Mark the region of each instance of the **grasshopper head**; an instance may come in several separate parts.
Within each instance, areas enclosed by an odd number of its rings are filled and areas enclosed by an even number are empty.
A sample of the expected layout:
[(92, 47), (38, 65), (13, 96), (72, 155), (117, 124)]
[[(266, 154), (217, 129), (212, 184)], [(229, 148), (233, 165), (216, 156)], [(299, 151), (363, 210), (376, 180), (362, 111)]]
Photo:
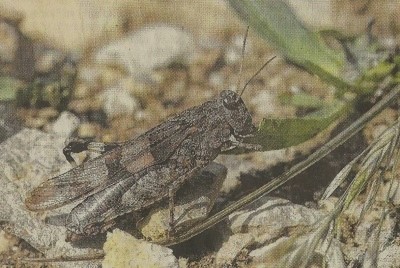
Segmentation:
[(225, 118), (230, 126), (232, 127), (234, 133), (233, 133), (235, 137), (244, 137), (252, 135), (256, 132), (256, 128), (252, 122), (252, 118), (243, 101), (241, 97), (236, 93), (230, 90), (225, 90), (220, 93), (219, 99), (222, 104), (223, 109)]

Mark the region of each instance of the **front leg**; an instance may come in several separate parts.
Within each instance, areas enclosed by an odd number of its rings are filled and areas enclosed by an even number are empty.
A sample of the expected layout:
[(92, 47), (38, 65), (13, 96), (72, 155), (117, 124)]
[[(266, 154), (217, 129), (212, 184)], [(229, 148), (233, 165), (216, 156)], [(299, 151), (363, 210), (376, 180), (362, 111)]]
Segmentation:
[(222, 145), (220, 148), (221, 152), (224, 152), (229, 151), (234, 149), (238, 149), (240, 151), (261, 151), (263, 147), (259, 144), (247, 143), (243, 142), (244, 137), (245, 138), (250, 138), (255, 137), (255, 134), (248, 135), (245, 137), (235, 136), (230, 126), (226, 125), (221, 131), (215, 132), (215, 136), (213, 140), (218, 140), (221, 142), (218, 144)]
[(241, 141), (235, 140), (229, 140), (229, 142), (225, 143), (221, 150), (223, 152), (229, 151), (233, 149), (237, 149), (247, 151), (262, 151), (262, 146), (259, 144), (245, 143)]
[(244, 143), (240, 141), (232, 141), (231, 144), (234, 147), (239, 149), (243, 149), (255, 151), (260, 151), (262, 150), (262, 146), (259, 144)]

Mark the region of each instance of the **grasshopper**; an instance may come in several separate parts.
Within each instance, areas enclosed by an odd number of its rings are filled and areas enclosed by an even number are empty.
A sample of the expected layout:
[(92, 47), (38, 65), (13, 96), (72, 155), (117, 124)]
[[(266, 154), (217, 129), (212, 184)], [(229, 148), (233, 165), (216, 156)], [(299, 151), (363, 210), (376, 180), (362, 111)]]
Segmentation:
[(73, 208), (66, 218), (65, 225), (68, 231), (67, 240), (75, 240), (80, 237), (93, 235), (106, 231), (113, 223), (117, 217), (127, 213), (141, 211), (162, 200), (168, 198), (170, 215), (170, 226), (174, 224), (174, 200), (176, 191), (181, 187), (183, 183), (195, 177), (202, 169), (208, 165), (222, 152), (235, 148), (250, 150), (260, 150), (260, 145), (244, 143), (244, 138), (254, 135), (257, 130), (252, 121), (252, 117), (242, 99), (241, 95), (247, 85), (273, 58), (272, 58), (247, 82), (240, 94), (230, 90), (224, 90), (214, 99), (206, 102), (199, 106), (188, 109), (158, 125), (137, 137), (122, 143), (104, 144), (79, 141), (71, 142), (63, 151), (69, 163), (75, 163), (70, 153), (77, 153), (82, 151), (96, 149), (103, 154), (78, 166), (65, 173), (50, 179), (44, 182), (28, 194), (25, 203), (28, 209), (35, 211), (50, 210), (66, 205), (77, 200), (83, 200)]
[[(169, 198), (170, 209), (173, 222), (173, 206), (175, 193), (184, 182), (191, 179), (203, 168), (216, 158), (221, 152), (234, 148), (259, 149), (257, 145), (243, 143), (243, 138), (253, 135), (257, 129), (252, 122), (252, 118), (241, 97), (235, 92), (228, 90), (224, 90), (215, 99), (182, 112), (132, 140), (115, 144), (105, 145), (103, 154), (76, 167), (65, 173), (46, 181), (30, 192), (25, 202), (26, 206), (31, 210), (36, 211), (54, 209), (72, 202), (80, 198), (85, 198), (82, 202), (72, 209), (66, 220), (66, 228), (73, 233), (80, 235), (92, 235), (102, 231), (102, 224), (131, 211), (139, 211), (167, 197)], [(77, 142), (72, 142), (64, 149), (67, 159), (71, 160), (71, 152), (76, 153), (93, 147), (93, 143)]]

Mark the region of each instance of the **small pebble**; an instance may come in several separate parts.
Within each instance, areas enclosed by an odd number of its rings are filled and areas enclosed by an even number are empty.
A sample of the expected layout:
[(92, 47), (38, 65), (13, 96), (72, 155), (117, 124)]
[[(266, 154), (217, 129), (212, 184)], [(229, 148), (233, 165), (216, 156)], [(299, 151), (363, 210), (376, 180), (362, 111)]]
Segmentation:
[(80, 122), (79, 118), (69, 112), (65, 111), (60, 114), (60, 115), (56, 121), (52, 124), (49, 130), (50, 131), (54, 133), (56, 133), (66, 138), (70, 136), (78, 127)]
[(189, 61), (193, 53), (194, 47), (194, 41), (192, 36), (187, 32), (180, 28), (167, 25), (146, 26), (135, 32), (131, 33), (127, 36), (107, 45), (96, 52), (95, 60), (98, 64), (118, 66), (120, 69), (128, 71), (132, 75), (139, 81), (152, 82), (152, 73), (155, 68), (160, 68), (165, 67), (175, 62), (180, 62), (184, 63)]
[(375, 141), (375, 139), (379, 138), (379, 137), (388, 127), (388, 126), (384, 124), (380, 124), (376, 126), (375, 125), (372, 133), (372, 137)]
[(43, 108), (38, 111), (37, 116), (41, 118), (50, 119), (55, 117), (60, 113), (57, 110), (52, 107), (45, 107), (47, 108)]
[(81, 123), (78, 129), (78, 136), (81, 138), (93, 138), (97, 136), (100, 132), (101, 127), (98, 124), (85, 122), (86, 123)]
[[(242, 35), (237, 35), (232, 38), (231, 43), (227, 49), (226, 48), (225, 57), (224, 55), (225, 60), (228, 65), (237, 63), (241, 61), (242, 56), (242, 52), (244, 36)], [(252, 44), (251, 42), (248, 38), (246, 41), (245, 51), (246, 49), (245, 53), (250, 53), (252, 49)]]
[(126, 73), (125, 73), (119, 69), (118, 69), (111, 67), (105, 67), (101, 68), (101, 74), (99, 78), (99, 81), (102, 87), (102, 88), (106, 89), (107, 88), (112, 87), (116, 84), (119, 84), (121, 80), (125, 78), (126, 77)]
[(221, 88), (223, 86), (224, 82), (224, 78), (221, 73), (214, 72), (210, 74), (209, 79), (209, 84), (213, 87), (217, 88)]
[(102, 103), (100, 98), (82, 98), (84, 99), (79, 99), (73, 100), (68, 104), (68, 108), (73, 111), (79, 114), (81, 114), (89, 112), (93, 110), (98, 110), (102, 107), (101, 106)]
[(89, 87), (86, 83), (80, 83), (76, 85), (73, 92), (73, 97), (77, 99), (83, 98), (90, 97), (91, 93), (92, 93)]
[(13, 240), (8, 238), (6, 233), (2, 230), (0, 230), (0, 254), (7, 251), (11, 248), (14, 243), (14, 241)]
[(5, 22), (0, 20), (0, 60), (6, 62), (11, 62), (14, 60), (16, 52), (18, 48), (18, 43), (19, 37), (16, 29), (11, 25)]
[(98, 83), (101, 76), (102, 70), (97, 66), (81, 66), (78, 71), (78, 75), (77, 79), (84, 84), (88, 85), (89, 86), (94, 86)]
[(39, 73), (48, 73), (54, 70), (55, 66), (61, 62), (63, 60), (64, 56), (61, 52), (53, 50), (48, 50), (43, 52), (42, 52), (38, 59), (36, 60), (35, 65), (35, 70)]
[(118, 85), (103, 92), (101, 97), (102, 101), (103, 109), (106, 114), (108, 118), (111, 118), (121, 114), (130, 115), (134, 114), (140, 107), (138, 102), (126, 89), (122, 88)]
[(44, 126), (48, 121), (46, 118), (34, 117), (28, 117), (27, 119), (26, 117), (25, 124), (26, 126), (32, 128), (40, 128)]
[(274, 114), (278, 110), (276, 96), (272, 93), (270, 91), (264, 90), (259, 92), (252, 98), (250, 102), (254, 107), (258, 114), (262, 115), (264, 117), (268, 115)]

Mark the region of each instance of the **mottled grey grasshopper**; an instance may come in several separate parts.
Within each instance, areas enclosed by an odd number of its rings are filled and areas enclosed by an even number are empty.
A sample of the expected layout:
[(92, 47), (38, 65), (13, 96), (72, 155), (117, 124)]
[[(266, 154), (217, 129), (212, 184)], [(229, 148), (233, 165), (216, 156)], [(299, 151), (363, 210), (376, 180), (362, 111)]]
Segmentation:
[[(78, 166), (65, 173), (46, 181), (30, 192), (25, 202), (28, 208), (35, 211), (55, 209), (79, 199), (83, 199), (69, 214), (65, 224), (69, 232), (68, 239), (73, 240), (78, 236), (94, 235), (107, 229), (116, 217), (131, 212), (142, 210), (165, 198), (169, 197), (170, 219), (172, 226), (174, 221), (174, 199), (175, 193), (185, 181), (190, 180), (203, 168), (209, 164), (222, 152), (235, 148), (243, 148), (247, 150), (259, 150), (261, 146), (244, 143), (244, 138), (254, 135), (257, 129), (252, 122), (252, 118), (239, 93), (229, 90), (224, 90), (214, 99), (206, 102), (199, 106), (188, 109), (133, 139), (125, 142), (101, 146), (101, 155)], [(78, 142), (72, 142), (63, 150), (68, 161), (73, 162), (72, 154), (96, 147), (97, 143)]]
[[(91, 235), (102, 231), (102, 225), (112, 220), (118, 216), (133, 211), (139, 211), (164, 198), (169, 197), (172, 216), (174, 194), (184, 182), (195, 176), (198, 172), (212, 161), (223, 151), (236, 147), (256, 150), (259, 146), (243, 143), (243, 138), (255, 134), (256, 128), (252, 122), (252, 118), (240, 96), (235, 92), (228, 90), (223, 90), (218, 97), (201, 105), (187, 110), (173, 117), (134, 139), (118, 144), (113, 144), (107, 148), (103, 154), (43, 183), (29, 194), (25, 202), (27, 207), (31, 210), (49, 210), (65, 205), (77, 199), (85, 197), (83, 201), (72, 209), (66, 221), (66, 228), (73, 233), (80, 235)], [(71, 159), (70, 152), (77, 152), (82, 151), (90, 147), (90, 143), (73, 143), (65, 148), (67, 159)]]

